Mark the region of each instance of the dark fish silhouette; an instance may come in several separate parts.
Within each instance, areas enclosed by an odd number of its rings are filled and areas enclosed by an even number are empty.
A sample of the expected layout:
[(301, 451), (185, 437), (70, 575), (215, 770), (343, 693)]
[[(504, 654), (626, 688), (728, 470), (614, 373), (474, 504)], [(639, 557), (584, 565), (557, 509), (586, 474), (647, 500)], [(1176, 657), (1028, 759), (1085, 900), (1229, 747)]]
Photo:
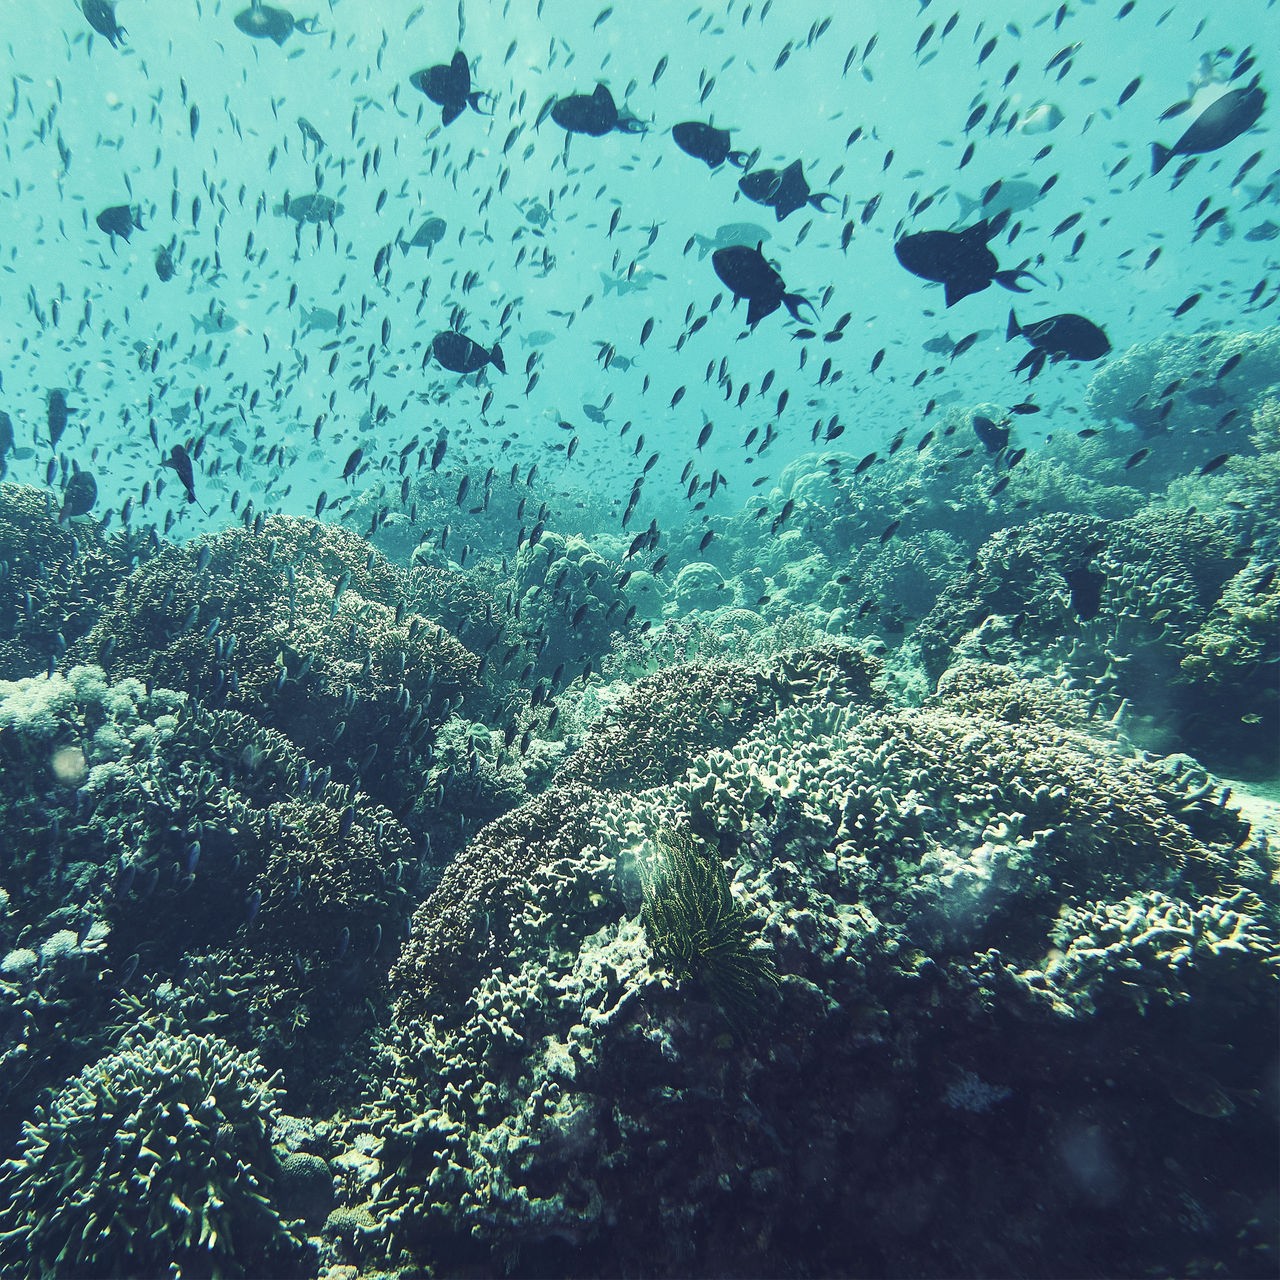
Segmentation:
[(344, 212), (344, 205), (332, 198), (318, 192), (290, 198), (286, 193), (284, 203), (274, 206), (273, 212), (277, 215), (284, 215), (292, 218), (300, 224), (304, 222), (321, 223), (330, 223)]
[(99, 229), (113, 237), (118, 235), (128, 242), (133, 230), (145, 230), (142, 224), (140, 210), (137, 206), (122, 205), (105, 208), (96, 216), (96, 223)]
[(0, 479), (4, 476), (7, 468), (6, 455), (13, 449), (15, 438), (12, 420), (7, 412), (0, 410)]
[(415, 247), (427, 249), (429, 254), (432, 248), (442, 240), (447, 230), (447, 225), (444, 219), (434, 216), (426, 219), (408, 241), (399, 237), (398, 242), (403, 254), (407, 255), (410, 249)]
[(252, 0), (251, 7), (237, 14), (234, 19), (235, 26), (245, 34), (253, 38), (271, 39), (279, 46), (283, 45), (289, 36), (295, 29), (304, 34), (315, 34), (318, 29), (318, 19), (312, 18), (297, 20), (286, 10), (266, 5), (259, 0)]
[(96, 482), (89, 472), (81, 470), (74, 473), (69, 479), (64, 489), (62, 506), (59, 516), (59, 521), (88, 514), (96, 503), (98, 492)]
[(989, 453), (996, 453), (1007, 446), (1009, 439), (1009, 425), (1007, 420), (999, 424), (984, 415), (975, 414), (973, 418), (973, 427), (980, 441)]
[(749, 157), (747, 153), (730, 149), (730, 131), (699, 122), (681, 122), (672, 127), (672, 134), (675, 142), (686, 153), (702, 161), (715, 170), (727, 160), (736, 167), (746, 167)]
[(836, 198), (831, 193), (812, 193), (803, 173), (801, 161), (797, 160), (782, 170), (763, 169), (744, 175), (739, 181), (739, 188), (743, 195), (754, 202), (774, 209), (776, 218), (779, 222), (807, 204), (821, 211), (826, 211), (823, 201)]
[(1018, 277), (1031, 274), (1020, 269), (1002, 271), (987, 242), (1003, 227), (1008, 218), (1003, 215), (992, 222), (983, 220), (960, 232), (932, 231), (913, 233), (899, 238), (894, 247), (899, 262), (912, 274), (944, 285), (946, 306), (950, 306), (964, 297), (986, 289), (993, 281), (1012, 291), (1027, 292), (1018, 282)]
[(442, 107), (442, 125), (449, 125), (469, 106), (478, 112), (480, 100), (487, 95), (471, 89), (470, 69), (466, 56), (458, 50), (449, 64), (439, 64), (410, 75), (410, 83), (422, 92), (433, 102)]
[(557, 100), (551, 111), (551, 118), (566, 131), (599, 137), (615, 130), (631, 133), (644, 132), (644, 124), (633, 117), (619, 113), (609, 89), (604, 84), (598, 84), (591, 95), (576, 94)]
[(169, 282), (175, 273), (175, 267), (170, 246), (162, 246), (157, 253), (154, 266), (157, 276), (162, 282)]
[(47, 404), (47, 423), (50, 442), (55, 451), (67, 425), (69, 414), (69, 410), (64, 393), (60, 390), (54, 390), (48, 393)]
[(303, 136), (303, 154), (306, 159), (306, 148), (309, 142), (314, 148), (314, 157), (317, 158), (326, 148), (325, 141), (312, 124), (305, 117), (298, 117), (297, 124)]
[(1252, 127), (1260, 117), (1265, 105), (1266, 94), (1258, 85), (1228, 91), (1208, 106), (1187, 129), (1171, 148), (1158, 143), (1152, 143), (1152, 175), (1158, 174), (1174, 156), (1207, 153), (1221, 148)]
[(161, 464), (174, 470), (183, 486), (186, 493), (187, 502), (197, 504), (194, 482), (194, 471), (191, 458), (184, 446), (180, 445), (174, 445), (168, 458)]
[(1015, 312), (1011, 309), (1008, 322), (1006, 341), (1018, 336), (1023, 337), (1035, 348), (1046, 353), (1052, 360), (1067, 359), (1078, 361), (1094, 361), (1110, 353), (1111, 346), (1105, 332), (1095, 324), (1084, 317), (1071, 313), (1052, 316), (1025, 326), (1019, 325)]
[(495, 343), (491, 350), (487, 350), (464, 335), (454, 330), (438, 333), (432, 342), (432, 353), (437, 362), (447, 369), (460, 374), (468, 374), (477, 372), (492, 363), (502, 374), (506, 372), (503, 354), (500, 345)]
[(813, 306), (800, 295), (787, 292), (783, 278), (765, 259), (759, 247), (730, 246), (717, 250), (712, 256), (713, 266), (718, 277), (732, 293), (735, 299), (744, 298), (748, 301), (747, 322), (752, 329), (763, 318), (784, 304), (794, 319), (800, 319), (799, 306)]
[(108, 39), (112, 46), (116, 47), (117, 41), (126, 35), (125, 29), (119, 26), (115, 17), (115, 0), (80, 0), (80, 7), (86, 19), (94, 30)]

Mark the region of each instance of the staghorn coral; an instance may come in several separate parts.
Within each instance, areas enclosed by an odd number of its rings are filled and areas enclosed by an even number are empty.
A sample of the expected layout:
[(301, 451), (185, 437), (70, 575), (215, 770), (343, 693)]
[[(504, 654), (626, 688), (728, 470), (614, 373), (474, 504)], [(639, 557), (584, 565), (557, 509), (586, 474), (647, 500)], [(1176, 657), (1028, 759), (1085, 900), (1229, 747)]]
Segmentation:
[(0, 1211), (0, 1252), (11, 1275), (171, 1273), (178, 1276), (302, 1275), (306, 1269), (304, 1241), (279, 1214), (271, 1198), (280, 1173), (269, 1137), (276, 1116), (277, 1086), (252, 1054), (242, 1055), (215, 1037), (159, 1035), (135, 1038), (71, 1079), (25, 1125), (16, 1155), (3, 1165), (4, 1204)]

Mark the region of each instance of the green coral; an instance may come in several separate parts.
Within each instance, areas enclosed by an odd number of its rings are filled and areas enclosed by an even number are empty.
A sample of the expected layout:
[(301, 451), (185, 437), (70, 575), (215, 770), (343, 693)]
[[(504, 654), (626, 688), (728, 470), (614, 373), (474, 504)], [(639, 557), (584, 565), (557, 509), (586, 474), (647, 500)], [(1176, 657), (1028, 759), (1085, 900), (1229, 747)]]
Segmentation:
[(757, 1010), (764, 990), (779, 983), (771, 952), (753, 936), (752, 916), (734, 899), (724, 865), (714, 849), (686, 833), (667, 830), (658, 835), (659, 850), (653, 860), (637, 860), (643, 889), (642, 918), (652, 952), (679, 980), (696, 979), (737, 1030), (745, 1026), (748, 1017)]
[(279, 1167), (269, 1137), (276, 1115), (277, 1087), (253, 1054), (240, 1054), (215, 1037), (162, 1035), (133, 1041), (72, 1077), (25, 1125), (17, 1154), (3, 1166), (0, 1257), (6, 1275), (121, 1275), (222, 1276), (299, 1274), (304, 1245), (271, 1202)]

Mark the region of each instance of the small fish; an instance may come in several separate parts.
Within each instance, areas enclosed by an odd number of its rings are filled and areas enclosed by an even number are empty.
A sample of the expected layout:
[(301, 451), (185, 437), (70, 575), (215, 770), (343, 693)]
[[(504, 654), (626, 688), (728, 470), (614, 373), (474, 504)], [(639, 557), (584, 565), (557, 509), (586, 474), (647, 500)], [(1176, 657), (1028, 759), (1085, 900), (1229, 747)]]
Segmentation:
[(800, 295), (787, 292), (783, 278), (764, 258), (760, 247), (731, 246), (716, 250), (712, 256), (713, 266), (718, 277), (731, 291), (735, 299), (745, 298), (748, 302), (747, 322), (750, 328), (784, 304), (794, 319), (800, 320), (799, 307), (807, 306), (814, 311), (813, 305)]
[(1150, 455), (1150, 448), (1142, 448), (1129, 457), (1125, 462), (1123, 469), (1128, 470), (1140, 464)]
[(1221, 468), (1231, 457), (1231, 453), (1222, 453), (1212, 458), (1202, 465), (1198, 474), (1201, 476), (1205, 476)]
[(1256, 83), (1248, 87), (1227, 91), (1204, 110), (1170, 148), (1158, 143), (1152, 143), (1152, 175), (1158, 174), (1174, 156), (1208, 153), (1225, 146), (1256, 124), (1265, 106), (1266, 94)]

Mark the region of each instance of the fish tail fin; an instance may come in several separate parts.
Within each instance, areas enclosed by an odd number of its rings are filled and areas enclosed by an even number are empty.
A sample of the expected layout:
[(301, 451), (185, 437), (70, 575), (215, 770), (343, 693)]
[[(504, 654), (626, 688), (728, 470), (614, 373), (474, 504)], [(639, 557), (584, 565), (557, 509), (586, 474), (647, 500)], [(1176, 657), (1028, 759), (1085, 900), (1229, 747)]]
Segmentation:
[(799, 294), (783, 292), (781, 300), (794, 320), (800, 321), (802, 318), (799, 312), (800, 307), (808, 307), (816, 320), (817, 312), (812, 303)]
[(758, 298), (749, 300), (747, 315), (748, 327), (753, 328), (762, 319), (776, 309), (777, 302), (771, 303)]
[(1009, 314), (1006, 336), (1006, 341), (1012, 340), (1015, 337), (1020, 336), (1022, 330), (1016, 318), (1015, 310), (1012, 307)]
[(486, 99), (490, 99), (491, 95), (483, 91), (476, 90), (467, 95), (467, 102), (471, 109), (481, 114), (492, 114), (492, 111), (485, 112), (481, 106), (481, 102)]
[(1010, 291), (1026, 293), (1029, 288), (1018, 283), (1020, 277), (1025, 275), (1037, 284), (1044, 286), (1043, 282), (1028, 271), (1021, 269), (1012, 269), (997, 272), (993, 277), (994, 281)]
[(752, 158), (750, 153), (737, 150), (730, 150), (727, 154), (727, 159), (730, 164), (734, 166), (745, 170), (748, 166)]
[(492, 348), (489, 354), (490, 362), (502, 373), (506, 374), (506, 368), (503, 353), (500, 344), (495, 343)]
[(695, 234), (694, 237), (695, 246), (698, 252), (699, 261), (705, 260), (708, 253), (713, 242), (706, 237)]
[(1173, 156), (1173, 150), (1157, 142), (1152, 144), (1152, 176), (1159, 174)]
[(410, 246), (404, 239), (402, 233), (398, 233), (397, 235), (396, 244), (400, 247), (403, 257), (408, 255)]
[(959, 206), (959, 220), (965, 222), (982, 207), (981, 201), (971, 198), (957, 191), (955, 195)]
[(819, 192), (810, 194), (807, 202), (810, 206), (821, 212), (826, 212), (828, 211), (823, 201), (829, 199), (835, 200), (838, 198), (832, 193)]

